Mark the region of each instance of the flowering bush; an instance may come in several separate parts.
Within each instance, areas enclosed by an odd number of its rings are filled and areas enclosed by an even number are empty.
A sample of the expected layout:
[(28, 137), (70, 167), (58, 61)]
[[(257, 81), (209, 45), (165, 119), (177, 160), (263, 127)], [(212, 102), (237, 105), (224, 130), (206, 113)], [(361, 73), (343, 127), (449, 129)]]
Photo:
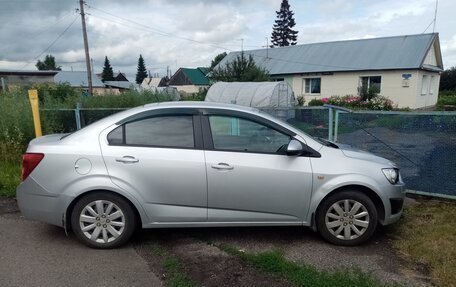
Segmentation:
[(363, 99), (359, 96), (349, 95), (344, 96), (332, 96), (328, 98), (314, 99), (309, 102), (309, 106), (321, 106), (327, 104), (355, 109), (378, 110), (391, 110), (395, 107), (390, 99), (383, 96), (377, 96), (368, 101)]

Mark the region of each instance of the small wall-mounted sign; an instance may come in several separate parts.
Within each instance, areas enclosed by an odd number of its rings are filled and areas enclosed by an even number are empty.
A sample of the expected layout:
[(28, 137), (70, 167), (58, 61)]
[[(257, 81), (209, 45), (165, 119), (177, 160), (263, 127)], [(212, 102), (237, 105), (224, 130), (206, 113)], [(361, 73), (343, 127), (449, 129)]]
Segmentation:
[(402, 78), (405, 80), (409, 80), (412, 76), (412, 74), (402, 74)]

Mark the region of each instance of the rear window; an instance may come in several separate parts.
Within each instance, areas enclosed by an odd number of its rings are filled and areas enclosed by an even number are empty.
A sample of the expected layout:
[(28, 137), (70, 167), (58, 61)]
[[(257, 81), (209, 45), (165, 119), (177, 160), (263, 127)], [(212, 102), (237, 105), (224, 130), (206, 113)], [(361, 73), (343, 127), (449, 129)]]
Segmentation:
[(132, 122), (127, 123), (110, 132), (108, 136), (108, 141), (110, 145), (151, 146), (185, 148), (194, 148), (193, 117), (188, 115), (179, 115), (175, 116), (163, 116), (147, 118)]

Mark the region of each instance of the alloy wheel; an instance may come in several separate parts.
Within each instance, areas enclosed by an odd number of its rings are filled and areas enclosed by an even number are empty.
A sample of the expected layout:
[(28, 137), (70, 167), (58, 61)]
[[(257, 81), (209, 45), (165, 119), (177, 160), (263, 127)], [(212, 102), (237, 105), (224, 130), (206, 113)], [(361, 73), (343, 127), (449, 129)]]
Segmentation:
[(82, 210), (79, 217), (79, 223), (82, 233), (91, 241), (99, 243), (106, 243), (114, 241), (120, 236), (121, 236), (125, 228), (125, 216), (123, 211), (113, 202), (106, 200), (96, 200), (86, 205)]
[(325, 215), (325, 223), (327, 228), (332, 235), (343, 240), (353, 240), (363, 235), (369, 227), (370, 222), (369, 213), (366, 207), (358, 201), (350, 199), (345, 199), (336, 202), (330, 206)]

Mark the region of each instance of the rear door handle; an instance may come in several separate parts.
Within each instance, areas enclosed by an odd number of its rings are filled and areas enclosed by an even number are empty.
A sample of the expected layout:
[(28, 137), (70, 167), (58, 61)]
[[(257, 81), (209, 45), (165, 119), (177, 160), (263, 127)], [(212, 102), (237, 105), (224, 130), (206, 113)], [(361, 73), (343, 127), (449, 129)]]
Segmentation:
[(211, 166), (213, 169), (222, 170), (233, 170), (234, 168), (234, 167), (226, 163), (217, 163), (219, 164), (215, 164)]
[(130, 156), (124, 156), (121, 158), (115, 158), (116, 162), (127, 163), (135, 163), (139, 162), (139, 159), (134, 158), (136, 157)]

